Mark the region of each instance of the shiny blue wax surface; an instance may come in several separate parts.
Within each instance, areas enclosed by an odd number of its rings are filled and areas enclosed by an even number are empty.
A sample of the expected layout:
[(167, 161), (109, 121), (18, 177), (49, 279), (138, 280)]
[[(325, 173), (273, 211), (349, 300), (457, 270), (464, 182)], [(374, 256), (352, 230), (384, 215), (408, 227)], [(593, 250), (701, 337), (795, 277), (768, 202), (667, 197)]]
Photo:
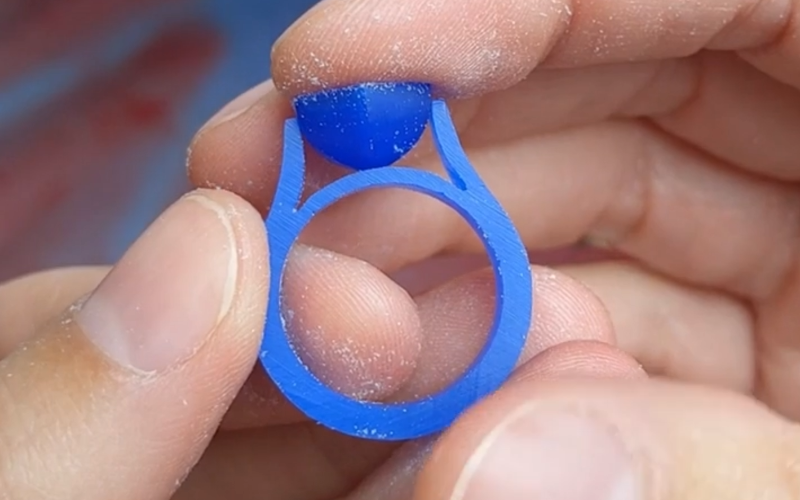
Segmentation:
[(430, 118), (432, 98), (430, 85), (421, 83), (364, 83), (300, 96), (293, 101), (299, 128), (306, 142), (325, 158), (337, 164), (357, 170), (364, 170), (391, 165), (410, 151), (420, 139)]

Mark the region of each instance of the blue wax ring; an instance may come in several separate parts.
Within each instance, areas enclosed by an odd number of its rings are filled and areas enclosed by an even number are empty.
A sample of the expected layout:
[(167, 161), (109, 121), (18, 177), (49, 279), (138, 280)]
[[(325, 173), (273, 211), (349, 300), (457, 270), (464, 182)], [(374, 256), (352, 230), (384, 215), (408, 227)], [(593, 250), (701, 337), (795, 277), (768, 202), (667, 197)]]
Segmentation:
[[(261, 363), (277, 386), (295, 406), (316, 422), (333, 430), (353, 436), (379, 440), (404, 440), (426, 436), (444, 430), (469, 407), (498, 388), (508, 378), (517, 362), (526, 341), (532, 318), (533, 285), (526, 250), (512, 222), (469, 163), (460, 144), (446, 105), (442, 100), (429, 101), (427, 109), (419, 112), (416, 101), (410, 105), (418, 111), (372, 115), (380, 129), (388, 122), (401, 131), (400, 136), (409, 137), (421, 115), (431, 122), (434, 140), (450, 180), (418, 169), (388, 165), (399, 151), (391, 155), (381, 146), (372, 157), (362, 150), (349, 157), (337, 142), (348, 136), (344, 131), (358, 120), (351, 120), (337, 130), (336, 119), (322, 116), (321, 107), (309, 114), (312, 97), (304, 96), (294, 103), (299, 115), (285, 122), (283, 163), (274, 200), (266, 221), (270, 254), (270, 290), (267, 315), (260, 356)], [(291, 345), (282, 313), (282, 282), (287, 258), (298, 236), (315, 215), (338, 200), (367, 189), (388, 187), (408, 189), (432, 196), (458, 211), (471, 225), (482, 239), (493, 267), (496, 282), (495, 317), (485, 346), (463, 376), (443, 391), (416, 401), (397, 403), (385, 403), (358, 401), (335, 391), (319, 380), (304, 364)], [(304, 179), (303, 130), (311, 130), (309, 142), (323, 154), (357, 170), (314, 193), (304, 203), (300, 202)], [(326, 91), (324, 96), (317, 95), (316, 107), (322, 98), (331, 105), (343, 100), (335, 94), (375, 98), (375, 92), (383, 89), (387, 103), (391, 95), (407, 95), (416, 84), (364, 84), (344, 89)], [(323, 132), (303, 122), (313, 118), (331, 129), (336, 141), (325, 141)], [(357, 126), (363, 131), (368, 124), (358, 121)], [(397, 149), (407, 151), (405, 142)], [(381, 109), (394, 109), (387, 104)]]

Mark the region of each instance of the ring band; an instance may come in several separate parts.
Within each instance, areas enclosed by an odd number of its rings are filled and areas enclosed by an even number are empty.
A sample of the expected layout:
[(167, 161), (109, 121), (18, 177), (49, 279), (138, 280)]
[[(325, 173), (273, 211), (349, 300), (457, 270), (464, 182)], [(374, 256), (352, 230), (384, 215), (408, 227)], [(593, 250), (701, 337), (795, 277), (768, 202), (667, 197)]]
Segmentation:
[[(283, 162), (274, 201), (265, 223), (268, 237), (271, 273), (267, 315), (260, 355), (260, 361), (270, 377), (287, 399), (311, 419), (328, 428), (351, 436), (379, 440), (404, 440), (422, 437), (445, 429), (468, 408), (500, 387), (513, 371), (526, 341), (532, 319), (533, 285), (527, 253), (519, 235), (509, 217), (466, 159), (444, 100), (435, 100), (431, 106), (430, 119), (434, 140), (451, 181), (431, 173), (412, 168), (390, 166), (357, 171), (337, 180), (311, 195), (305, 202), (300, 203), (304, 179), (303, 141), (297, 118), (290, 118), (285, 122)], [(461, 377), (442, 391), (415, 401), (392, 403), (358, 401), (337, 392), (319, 380), (302, 361), (290, 342), (282, 312), (282, 282), (288, 256), (299, 235), (316, 214), (337, 201), (361, 191), (375, 188), (403, 188), (431, 196), (455, 209), (471, 225), (483, 242), (493, 267), (496, 288), (494, 321), (483, 349)]]

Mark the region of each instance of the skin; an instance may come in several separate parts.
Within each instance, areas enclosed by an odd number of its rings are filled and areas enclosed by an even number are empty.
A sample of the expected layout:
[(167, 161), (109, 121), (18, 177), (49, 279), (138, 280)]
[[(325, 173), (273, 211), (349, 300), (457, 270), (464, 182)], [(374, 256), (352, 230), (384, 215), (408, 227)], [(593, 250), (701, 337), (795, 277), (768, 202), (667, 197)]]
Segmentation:
[[(172, 206), (113, 269), (61, 269), (24, 277), (0, 287), (0, 491), (10, 498), (349, 499), (599, 498), (658, 500), (796, 498), (800, 495), (800, 401), (800, 338), (797, 334), (799, 178), (797, 143), (790, 133), (800, 123), (797, 18), (800, 6), (790, 0), (690, 2), (476, 0), (446, 1), (325, 0), (298, 21), (273, 47), (273, 81), (265, 82), (229, 104), (198, 133), (189, 151), (188, 174), (199, 190)], [(514, 378), (435, 440), (397, 445), (352, 440), (312, 426), (287, 404), (254, 365), (263, 322), (268, 270), (261, 218), (268, 208), (280, 161), (280, 126), (290, 113), (289, 98), (303, 92), (365, 80), (419, 80), (432, 82), (449, 101), (466, 150), (479, 172), (510, 213), (531, 251), (583, 241), (625, 253), (628, 259), (533, 269), (539, 298), (529, 344)], [(466, 365), (482, 343), (493, 284), (486, 268), (457, 261), (464, 273), (429, 283), (410, 295), (386, 277), (431, 258), (468, 259), (481, 252), (476, 237), (448, 210), (408, 192), (356, 195), (316, 219), (293, 254), (285, 281), (304, 357), (322, 377), (345, 392), (370, 399), (401, 399), (435, 390)], [(312, 155), (308, 183), (313, 189), (343, 173)], [(429, 142), (423, 142), (403, 163), (440, 172)], [(358, 362), (329, 347), (347, 337), (349, 354), (385, 352), (378, 360)], [(378, 287), (383, 301), (358, 300)]]

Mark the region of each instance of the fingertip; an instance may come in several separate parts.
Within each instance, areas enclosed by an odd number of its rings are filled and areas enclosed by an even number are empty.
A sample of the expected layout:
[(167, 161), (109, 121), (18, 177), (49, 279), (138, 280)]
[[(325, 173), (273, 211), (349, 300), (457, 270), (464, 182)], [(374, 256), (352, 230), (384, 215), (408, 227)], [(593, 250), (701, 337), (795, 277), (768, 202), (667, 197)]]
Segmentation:
[(536, 498), (667, 498), (670, 492), (681, 491), (691, 498), (750, 498), (768, 490), (785, 496), (796, 490), (800, 474), (796, 468), (785, 466), (797, 462), (800, 427), (782, 418), (751, 397), (711, 387), (660, 379), (561, 378), (512, 383), (469, 412), (439, 440), (416, 485), (415, 500), (434, 499), (469, 500), (496, 496), (510, 500)]
[[(512, 86), (533, 69), (554, 34), (566, 25), (557, 20), (569, 11), (558, 2), (544, 2), (533, 7), (528, 0), (464, 0), (457, 2), (432, 2), (428, 0), (408, 0), (401, 2), (377, 2), (373, 0), (326, 0), (309, 11), (287, 30), (274, 46), (272, 53), (272, 74), (279, 89), (291, 96), (368, 81), (415, 81), (431, 83), (438, 92), (448, 97), (469, 97)], [(535, 32), (542, 46), (529, 38)]]
[[(82, 498), (169, 497), (185, 471), (197, 461), (255, 361), (264, 317), (268, 276), (266, 239), (259, 215), (244, 199), (223, 191), (203, 190), (192, 192), (172, 205), (146, 230), (87, 299), (72, 305), (44, 325), (34, 338), (0, 362), (0, 375), (10, 390), (0, 390), (0, 417), (8, 434), (27, 434), (31, 439), (4, 441), (0, 456), (19, 457), (10, 468), (0, 457), (0, 484), (6, 478), (20, 498), (69, 491)], [(116, 477), (112, 485), (80, 481), (86, 471)], [(60, 457), (71, 456), (68, 468)]]
[[(219, 189), (200, 189), (195, 191), (214, 200), (223, 207), (229, 215), (231, 229), (239, 243), (236, 256), (240, 270), (232, 293), (233, 303), (227, 316), (221, 324), (226, 333), (242, 339), (245, 359), (241, 367), (247, 370), (251, 367), (258, 350), (265, 317), (270, 275), (269, 260), (269, 251), (266, 234), (262, 217), (252, 203), (236, 193)], [(247, 372), (240, 374), (246, 376)]]
[[(462, 476), (472, 474), (469, 463), (473, 455), (479, 455), (479, 450), (506, 418), (517, 413), (523, 408), (534, 405), (536, 400), (542, 400), (546, 408), (549, 393), (545, 389), (559, 386), (565, 380), (578, 391), (591, 391), (592, 380), (603, 379), (614, 381), (638, 380), (645, 379), (646, 375), (636, 361), (620, 350), (604, 342), (591, 340), (577, 340), (564, 342), (549, 348), (538, 354), (519, 369), (502, 389), (470, 410), (439, 440), (429, 461), (423, 469), (418, 481), (416, 500), (439, 498), (448, 498), (461, 500), (476, 498), (465, 494)], [(513, 498), (504, 494), (502, 498)], [(541, 395), (537, 388), (543, 388)]]
[[(392, 400), (401, 401), (442, 390), (464, 373), (479, 354), (486, 343), (492, 325), (495, 309), (495, 281), (491, 269), (483, 268), (476, 271), (452, 277), (449, 281), (415, 297), (423, 332), (423, 347), (412, 376), (399, 392), (392, 395)], [(598, 298), (577, 281), (562, 273), (548, 268), (532, 266), (534, 288), (533, 317), (525, 347), (519, 357), (518, 366), (522, 366), (541, 353), (565, 343), (584, 341), (593, 345), (613, 344), (613, 329), (607, 313)], [(599, 353), (597, 359), (603, 359)]]
[(535, 293), (534, 304), (534, 335), (530, 340), (526, 352), (529, 358), (552, 347), (574, 340), (591, 340), (613, 345), (616, 341), (611, 317), (599, 297), (580, 281), (561, 271), (548, 267), (531, 265), (534, 278)]
[(284, 288), (285, 299), (283, 313), (287, 321), (288, 329), (299, 355), (315, 374), (334, 389), (358, 399), (378, 400), (395, 392), (410, 378), (416, 367), (422, 344), (422, 331), (415, 304), (406, 291), (376, 268), (363, 261), (318, 248), (304, 245), (296, 245), (287, 264)]
[(646, 378), (647, 374), (639, 363), (629, 355), (615, 346), (595, 340), (576, 340), (562, 343), (551, 347), (541, 352), (516, 371), (511, 380), (517, 382), (533, 379), (562, 378), (606, 378), (627, 379)]
[(192, 185), (202, 188), (221, 189), (233, 192), (245, 199), (262, 213), (266, 213), (271, 202), (281, 163), (283, 145), (282, 141), (284, 120), (292, 114), (290, 103), (276, 91), (269, 80), (246, 92), (224, 107), (201, 128), (192, 140), (187, 152), (187, 174)]

